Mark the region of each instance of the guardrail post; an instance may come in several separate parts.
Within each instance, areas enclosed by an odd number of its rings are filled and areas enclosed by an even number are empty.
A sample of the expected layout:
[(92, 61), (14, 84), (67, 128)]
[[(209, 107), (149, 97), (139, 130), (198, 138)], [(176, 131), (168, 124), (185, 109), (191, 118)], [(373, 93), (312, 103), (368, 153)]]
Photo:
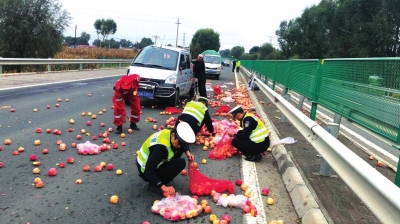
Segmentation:
[(334, 117), (334, 121), (333, 122), (340, 125), (342, 116), (340, 114), (336, 113), (335, 113)]
[[(291, 98), (290, 94), (288, 92), (289, 89), (287, 87), (283, 87), (282, 94), (283, 98), (289, 102), (290, 102), (290, 98)], [(281, 122), (285, 122), (287, 121), (287, 117), (282, 113), (281, 118)]]
[(272, 89), (274, 92), (275, 89), (276, 81), (272, 81)]
[[(48, 72), (51, 72), (51, 66), (52, 65), (48, 64)], [(52, 58), (47, 58), (50, 59)]]
[(80, 70), (83, 70), (83, 66), (84, 65), (80, 64)]
[[(2, 74), (2, 65), (0, 65), (0, 74)], [(1, 56), (0, 58), (2, 58)]]
[(304, 95), (300, 95), (299, 101), (297, 107), (297, 109), (301, 111), (302, 109), (305, 97)]
[(104, 69), (104, 62), (102, 65), (102, 69)]
[[(321, 161), (319, 173), (321, 176), (325, 176), (329, 177), (331, 174), (332, 167), (328, 164), (324, 158), (322, 158), (322, 163)], [(327, 128), (329, 133), (336, 138), (337, 138), (339, 131), (339, 124), (333, 123), (328, 123), (328, 127)]]
[[(400, 189), (400, 174), (398, 173), (400, 172), (396, 172), (395, 183), (395, 185), (399, 187)], [(400, 154), (399, 156), (399, 160), (397, 168), (397, 171), (398, 171), (400, 170)]]
[(121, 63), (119, 63), (119, 68), (121, 68)]

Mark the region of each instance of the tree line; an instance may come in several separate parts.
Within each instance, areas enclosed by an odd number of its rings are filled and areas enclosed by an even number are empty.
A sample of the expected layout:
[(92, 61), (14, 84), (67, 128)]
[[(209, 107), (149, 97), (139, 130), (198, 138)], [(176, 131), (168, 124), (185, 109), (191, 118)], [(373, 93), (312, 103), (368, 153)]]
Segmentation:
[(396, 57), (400, 55), (400, 0), (322, 0), (319, 4), (305, 9), (300, 17), (287, 21), (282, 21), (279, 28), (276, 32), (280, 48), (285, 58), (300, 58), (309, 59), (332, 58), (353, 58), (376, 57)]

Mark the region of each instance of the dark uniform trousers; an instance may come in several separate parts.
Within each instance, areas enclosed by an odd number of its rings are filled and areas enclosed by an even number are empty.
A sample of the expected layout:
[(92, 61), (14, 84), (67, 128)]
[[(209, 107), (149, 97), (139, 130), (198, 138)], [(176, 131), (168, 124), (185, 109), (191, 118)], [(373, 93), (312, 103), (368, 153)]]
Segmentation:
[[(186, 167), (186, 160), (183, 158), (179, 158), (182, 154), (181, 152), (181, 155), (175, 155), (173, 159), (172, 159), (168, 162), (166, 162), (159, 166), (156, 170), (156, 174), (157, 176), (165, 186), (167, 184), (171, 181)], [(141, 168), (138, 162), (137, 165), (139, 171), (139, 175), (144, 181), (148, 182), (141, 171)]]
[(270, 144), (269, 136), (265, 138), (265, 139), (263, 142), (257, 143), (254, 142), (249, 139), (247, 140), (243, 140), (235, 138), (232, 141), (232, 145), (240, 151), (244, 155), (247, 157), (251, 157), (250, 156), (259, 154), (265, 152), (268, 148)]

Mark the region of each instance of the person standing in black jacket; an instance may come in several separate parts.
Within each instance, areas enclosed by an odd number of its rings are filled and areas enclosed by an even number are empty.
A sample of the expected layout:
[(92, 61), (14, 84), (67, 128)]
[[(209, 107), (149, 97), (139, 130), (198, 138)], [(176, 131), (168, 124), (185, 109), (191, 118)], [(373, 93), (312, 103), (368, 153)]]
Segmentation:
[(236, 60), (233, 60), (232, 72), (234, 72), (236, 65)]
[(196, 79), (197, 77), (198, 83), (198, 89), (200, 96), (205, 97), (207, 97), (206, 88), (205, 86), (206, 82), (205, 64), (203, 60), (204, 56), (205, 55), (199, 54), (197, 58), (197, 61), (194, 62), (193, 67), (193, 71), (195, 74)]

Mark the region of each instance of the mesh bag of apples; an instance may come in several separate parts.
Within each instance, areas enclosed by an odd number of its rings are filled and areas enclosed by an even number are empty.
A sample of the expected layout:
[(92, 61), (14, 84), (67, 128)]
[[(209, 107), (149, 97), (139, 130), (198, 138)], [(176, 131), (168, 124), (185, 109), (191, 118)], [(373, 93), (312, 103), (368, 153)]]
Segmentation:
[(84, 143), (77, 144), (78, 154), (83, 155), (95, 155), (100, 154), (101, 151), (100, 146), (97, 145), (90, 142), (91, 141), (87, 141)]
[(179, 114), (183, 111), (180, 110), (175, 107), (166, 107), (164, 111), (172, 114)]
[(214, 92), (214, 95), (218, 95), (222, 94), (222, 91), (220, 86), (219, 85), (215, 85), (213, 88)]
[(226, 180), (213, 179), (208, 177), (202, 173), (197, 169), (197, 163), (193, 161), (190, 161), (189, 164), (188, 169), (189, 185), (189, 189), (191, 193), (199, 196), (206, 195), (210, 195), (211, 191), (213, 190), (219, 193), (222, 193), (227, 191), (231, 194), (235, 193), (234, 192), (234, 186), (232, 181)]
[(230, 158), (237, 153), (238, 150), (236, 148), (232, 146), (232, 139), (234, 138), (229, 137), (227, 133), (230, 132), (236, 133), (238, 131), (234, 129), (229, 129), (223, 134), (222, 138), (218, 142), (214, 149), (209, 153), (208, 158), (218, 160), (225, 160), (226, 158)]
[(201, 205), (197, 205), (195, 199), (189, 196), (181, 195), (177, 194), (173, 197), (166, 197), (159, 201), (155, 201), (151, 209), (154, 214), (158, 214), (162, 216), (165, 220), (175, 221), (193, 218), (202, 212), (203, 209)]

